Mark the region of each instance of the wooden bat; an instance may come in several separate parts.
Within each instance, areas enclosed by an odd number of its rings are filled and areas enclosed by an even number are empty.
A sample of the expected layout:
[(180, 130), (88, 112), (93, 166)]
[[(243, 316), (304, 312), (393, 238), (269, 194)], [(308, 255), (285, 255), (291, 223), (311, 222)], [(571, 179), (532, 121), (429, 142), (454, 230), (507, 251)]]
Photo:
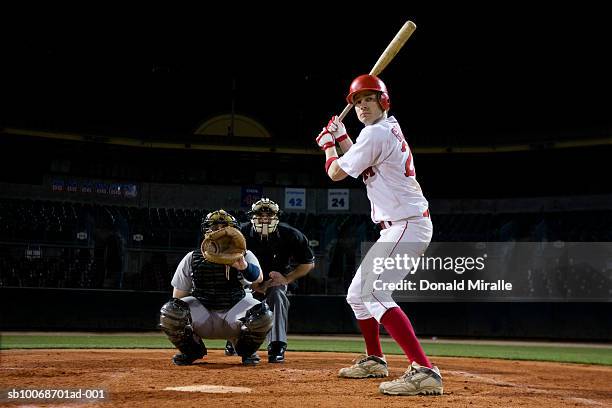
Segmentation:
[[(372, 69), (369, 74), (372, 75), (378, 76), (393, 59), (405, 43), (415, 30), (417, 26), (411, 21), (407, 21), (401, 28), (383, 52)], [(342, 121), (352, 108), (354, 104), (348, 104), (339, 116), (339, 121)]]

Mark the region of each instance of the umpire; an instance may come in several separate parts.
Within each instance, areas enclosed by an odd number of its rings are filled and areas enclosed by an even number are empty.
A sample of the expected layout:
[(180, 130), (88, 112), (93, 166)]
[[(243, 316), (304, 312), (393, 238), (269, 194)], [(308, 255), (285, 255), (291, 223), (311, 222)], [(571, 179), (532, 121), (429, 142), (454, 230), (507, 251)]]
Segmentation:
[[(288, 224), (279, 222), (280, 211), (278, 204), (268, 198), (262, 198), (253, 204), (250, 212), (251, 220), (241, 225), (241, 231), (247, 240), (247, 246), (257, 257), (261, 265), (264, 278), (263, 283), (254, 283), (251, 287), (256, 298), (265, 300), (274, 314), (274, 324), (268, 335), (268, 362), (273, 363), (282, 363), (285, 359), (284, 355), (287, 347), (288, 312), (290, 304), (287, 294), (287, 287), (298, 279), (308, 274), (314, 267), (314, 255), (307, 238), (303, 233)], [(228, 341), (226, 348), (226, 355), (233, 355), (235, 352)]]

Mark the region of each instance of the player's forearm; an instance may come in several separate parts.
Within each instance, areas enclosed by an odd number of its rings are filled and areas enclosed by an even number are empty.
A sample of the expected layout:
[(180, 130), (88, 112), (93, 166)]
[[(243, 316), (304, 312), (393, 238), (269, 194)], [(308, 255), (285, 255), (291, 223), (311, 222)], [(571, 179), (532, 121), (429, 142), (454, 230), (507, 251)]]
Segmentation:
[(329, 159), (334, 157), (338, 158), (339, 156), (339, 155), (335, 146), (328, 148), (325, 151), (326, 160), (330, 160)]
[(337, 139), (340, 149), (341, 147), (342, 152), (345, 153), (352, 147), (353, 143), (353, 142), (350, 137), (347, 136), (347, 137), (341, 140)]
[(335, 146), (325, 150), (326, 160), (325, 166), (325, 170), (330, 179), (334, 181), (338, 181), (345, 178), (349, 175), (343, 171), (337, 162), (338, 156)]
[(245, 269), (239, 270), (243, 278), (250, 283), (256, 282), (262, 275), (262, 274), (261, 270), (259, 266), (253, 263), (247, 263), (247, 265)]
[(253, 283), (258, 284), (262, 282), (263, 280), (263, 274), (260, 269), (260, 272), (256, 280), (251, 283)]
[(249, 268), (256, 267), (258, 271), (256, 278), (252, 275), (250, 276), (254, 279), (246, 279), (252, 282), (250, 283), (259, 283), (263, 280), (263, 276), (262, 269), (256, 257), (251, 251), (247, 251), (244, 258), (247, 263)]
[(309, 263), (311, 264), (302, 264), (298, 265), (295, 269), (286, 275), (285, 278), (287, 279), (288, 283), (290, 283), (308, 274), (314, 267), (314, 263)]
[(337, 163), (338, 155), (337, 151), (335, 146), (327, 149), (325, 151), (326, 160), (325, 165), (325, 171), (328, 176), (334, 181), (336, 181), (337, 171), (339, 167)]
[(185, 291), (175, 288), (173, 290), (173, 297), (178, 299), (183, 298), (190, 295), (190, 292)]

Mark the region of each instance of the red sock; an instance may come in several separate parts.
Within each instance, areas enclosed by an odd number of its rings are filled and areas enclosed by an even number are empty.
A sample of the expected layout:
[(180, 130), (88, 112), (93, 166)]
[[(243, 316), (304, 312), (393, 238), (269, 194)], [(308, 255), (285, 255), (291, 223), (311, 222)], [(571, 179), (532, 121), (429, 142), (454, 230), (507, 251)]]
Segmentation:
[(400, 346), (409, 360), (417, 362), (419, 365), (431, 368), (432, 366), (424, 352), (415, 334), (412, 326), (406, 314), (398, 307), (393, 307), (386, 312), (381, 319), (381, 322), (387, 331), (391, 336)]
[(379, 357), (383, 357), (383, 355), (379, 337), (379, 324), (373, 316), (371, 318), (363, 320), (357, 320), (358, 323), (366, 344), (367, 352), (368, 355), (374, 355)]

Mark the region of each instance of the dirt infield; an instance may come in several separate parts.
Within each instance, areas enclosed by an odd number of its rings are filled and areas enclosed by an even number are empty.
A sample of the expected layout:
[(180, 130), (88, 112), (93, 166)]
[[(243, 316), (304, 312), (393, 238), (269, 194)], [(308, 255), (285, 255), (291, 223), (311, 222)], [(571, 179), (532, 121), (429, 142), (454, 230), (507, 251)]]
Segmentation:
[[(14, 389), (104, 389), (108, 398), (106, 403), (59, 400), (47, 402), (28, 400), (0, 401), (8, 406), (78, 407), (82, 406), (111, 407), (224, 407), (239, 406), (262, 407), (396, 407), (412, 404), (425, 407), (563, 407), (567, 406), (612, 407), (612, 367), (591, 365), (440, 357), (431, 359), (441, 369), (444, 379), (445, 395), (436, 397), (400, 397), (384, 396), (378, 393), (379, 379), (350, 380), (337, 378), (337, 370), (349, 363), (354, 356), (344, 353), (288, 352), (286, 364), (269, 364), (265, 359), (256, 367), (243, 367), (238, 357), (225, 357), (222, 350), (210, 350), (209, 355), (192, 366), (178, 368), (170, 362), (174, 350), (5, 350), (0, 355), (0, 388), (3, 392)], [(403, 356), (389, 356), (390, 378), (400, 376), (407, 366)], [(208, 392), (190, 392), (170, 390), (165, 388), (210, 385)]]

